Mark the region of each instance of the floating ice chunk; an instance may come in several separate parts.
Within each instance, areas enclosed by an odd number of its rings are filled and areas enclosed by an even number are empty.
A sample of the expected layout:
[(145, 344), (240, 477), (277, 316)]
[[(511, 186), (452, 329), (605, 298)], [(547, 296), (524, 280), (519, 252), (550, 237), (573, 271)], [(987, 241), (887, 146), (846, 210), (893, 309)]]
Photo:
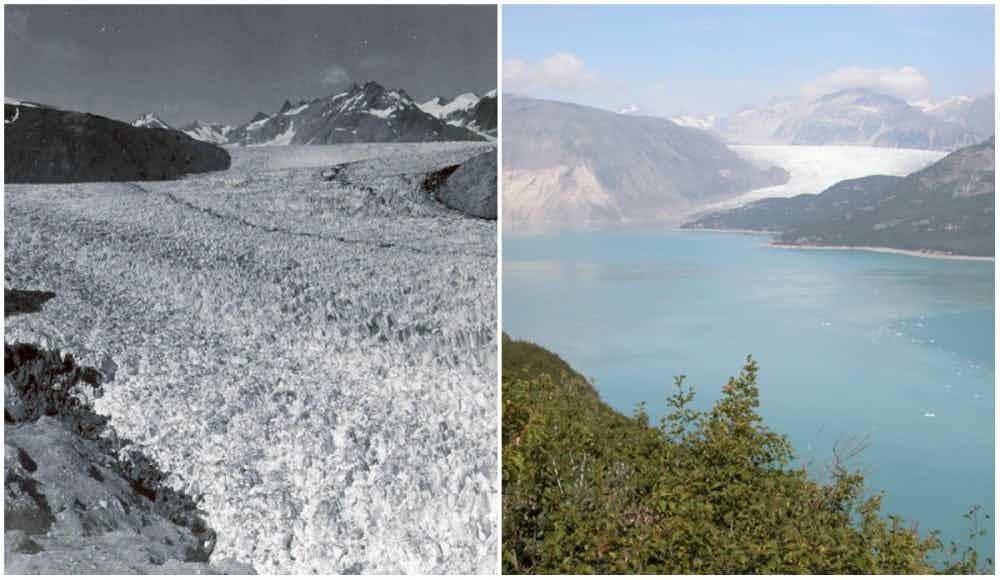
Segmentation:
[(932, 411), (928, 411), (923, 414), (924, 417), (929, 418), (935, 418), (936, 416), (936, 414)]

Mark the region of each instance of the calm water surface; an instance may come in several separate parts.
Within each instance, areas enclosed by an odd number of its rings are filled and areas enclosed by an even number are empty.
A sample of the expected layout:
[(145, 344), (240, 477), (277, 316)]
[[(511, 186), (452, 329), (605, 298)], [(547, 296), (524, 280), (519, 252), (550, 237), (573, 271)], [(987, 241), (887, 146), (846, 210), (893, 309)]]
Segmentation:
[[(974, 504), (994, 515), (994, 265), (990, 262), (936, 260), (858, 251), (793, 250), (767, 247), (767, 237), (709, 232), (621, 232), (617, 231), (503, 238), (503, 330), (553, 349), (595, 382), (605, 401), (628, 414), (643, 400), (652, 418), (659, 418), (673, 375), (684, 373), (699, 390), (699, 406), (709, 406), (728, 377), (738, 372), (745, 356), (751, 353), (760, 364), (761, 411), (771, 428), (790, 436), (800, 460), (820, 477), (836, 440), (867, 437), (870, 445), (853, 464), (867, 471), (872, 491), (885, 490), (887, 511), (918, 521), (922, 530), (941, 529), (946, 539), (964, 540), (970, 527), (962, 515)], [(981, 550), (992, 554), (992, 535), (980, 543)]]

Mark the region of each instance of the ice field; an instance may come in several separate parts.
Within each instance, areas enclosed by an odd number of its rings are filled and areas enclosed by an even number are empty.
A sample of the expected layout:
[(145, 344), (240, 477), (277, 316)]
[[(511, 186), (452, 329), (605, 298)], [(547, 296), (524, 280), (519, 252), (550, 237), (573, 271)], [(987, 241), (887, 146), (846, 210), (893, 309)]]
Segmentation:
[(699, 209), (721, 209), (740, 206), (761, 199), (775, 197), (790, 197), (802, 194), (816, 194), (842, 180), (881, 174), (903, 176), (921, 169), (943, 158), (948, 152), (940, 151), (860, 146), (753, 145), (731, 145), (731, 149), (746, 159), (763, 166), (777, 166), (787, 170), (791, 177), (786, 184), (752, 190), (738, 197)]
[(8, 318), (6, 342), (30, 342), (61, 349), (115, 377), (94, 407), (111, 417), (113, 427), (156, 459), (175, 487), (197, 495), (218, 538), (213, 556), (251, 563), (259, 573), (495, 573), (498, 488), (496, 370), (496, 222), (468, 218), (430, 199), (421, 186), (427, 172), (467, 159), (492, 145), (471, 143), (428, 143), (231, 149), (232, 170), (161, 182), (5, 186), (5, 288), (55, 292), (40, 312)]

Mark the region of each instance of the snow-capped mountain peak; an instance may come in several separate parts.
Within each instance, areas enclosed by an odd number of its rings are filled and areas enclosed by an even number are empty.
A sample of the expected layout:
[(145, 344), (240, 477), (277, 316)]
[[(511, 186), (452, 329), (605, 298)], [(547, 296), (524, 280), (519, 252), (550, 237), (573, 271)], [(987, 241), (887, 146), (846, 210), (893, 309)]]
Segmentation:
[(702, 116), (694, 115), (680, 115), (668, 118), (675, 123), (684, 127), (699, 129), (708, 131), (714, 129), (717, 119), (716, 115), (706, 115)]
[(347, 113), (366, 114), (385, 119), (409, 109), (416, 109), (417, 105), (403, 89), (388, 89), (373, 81), (369, 81), (362, 86), (354, 85), (345, 93), (335, 96), (332, 100), (341, 114)]
[(184, 133), (195, 139), (216, 144), (226, 144), (228, 141), (228, 135), (233, 130), (232, 126), (219, 123), (204, 123), (196, 120), (181, 129)]
[(131, 122), (134, 127), (148, 128), (167, 129), (171, 129), (171, 127), (159, 118), (152, 112), (148, 112)]
[(629, 104), (618, 110), (618, 114), (628, 115), (633, 114), (638, 114), (641, 112), (641, 108), (634, 104)]
[(467, 110), (475, 106), (480, 101), (480, 97), (473, 92), (466, 92), (448, 100), (439, 96), (419, 105), (421, 110), (436, 117), (444, 119), (456, 112)]
[(285, 101), (278, 112), (272, 115), (258, 113), (247, 123), (233, 129), (226, 134), (227, 143), (243, 145), (325, 144), (351, 142), (478, 140), (478, 136), (472, 131), (451, 125), (450, 120), (440, 119), (423, 111), (404, 89), (389, 89), (372, 80), (362, 85), (353, 84), (345, 91), (327, 97), (300, 101), (294, 106), (292, 101)]
[(912, 102), (910, 104), (926, 113), (931, 113), (945, 108), (965, 106), (975, 100), (971, 97), (962, 95), (958, 95), (936, 102), (929, 99), (924, 99)]

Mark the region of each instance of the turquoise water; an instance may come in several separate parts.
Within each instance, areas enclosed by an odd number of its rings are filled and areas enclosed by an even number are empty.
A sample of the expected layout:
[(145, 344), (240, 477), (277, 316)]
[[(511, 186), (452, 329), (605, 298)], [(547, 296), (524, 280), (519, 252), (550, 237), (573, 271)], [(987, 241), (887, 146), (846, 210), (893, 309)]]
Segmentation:
[[(867, 472), (871, 491), (886, 491), (885, 510), (919, 523), (921, 530), (940, 529), (945, 539), (966, 540), (970, 525), (961, 515), (977, 503), (994, 515), (994, 275), (992, 262), (936, 260), (858, 251), (795, 250), (767, 247), (767, 237), (707, 232), (634, 232), (614, 231), (503, 238), (503, 327), (512, 337), (532, 340), (558, 353), (594, 382), (605, 401), (629, 414), (643, 400), (651, 416), (658, 419), (673, 375), (684, 373), (699, 390), (698, 405), (709, 406), (728, 377), (738, 372), (745, 356), (751, 353), (760, 364), (761, 411), (770, 427), (791, 437), (799, 459), (821, 478), (837, 440), (867, 438), (868, 447), (851, 463)], [(980, 541), (980, 550), (992, 554), (993, 535)], [(992, 518), (984, 524), (992, 532)]]

